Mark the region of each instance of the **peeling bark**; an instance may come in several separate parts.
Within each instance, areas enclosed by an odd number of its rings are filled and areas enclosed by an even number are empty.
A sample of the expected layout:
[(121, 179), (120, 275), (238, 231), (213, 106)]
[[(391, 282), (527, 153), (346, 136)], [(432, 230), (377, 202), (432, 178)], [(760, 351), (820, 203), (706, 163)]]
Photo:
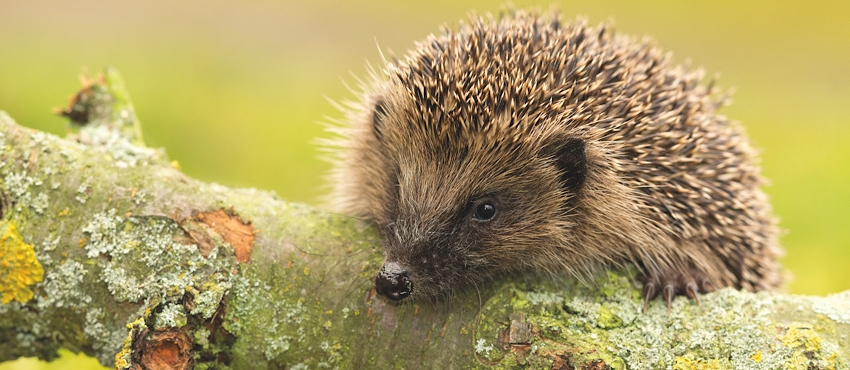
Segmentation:
[(514, 276), (443, 301), (396, 305), (373, 295), (372, 279), (382, 260), (376, 232), (360, 221), (278, 199), (273, 193), (249, 189), (231, 189), (194, 180), (179, 172), (162, 152), (144, 147), (140, 126), (118, 73), (108, 69), (100, 79), (88, 81), (64, 113), (81, 126), (79, 132), (64, 139), (19, 126), (0, 111), (0, 253), (0, 278), (3, 296), (0, 312), (0, 362), (28, 355), (51, 360), (61, 346), (97, 357), (103, 364), (132, 369), (201, 368), (420, 368), (517, 367), (561, 369), (750, 368), (848, 368), (850, 360), (850, 291), (824, 298), (723, 290), (702, 296), (700, 305), (678, 297), (668, 312), (664, 304), (653, 302), (644, 314), (633, 272), (608, 272), (588, 286), (569, 280)]

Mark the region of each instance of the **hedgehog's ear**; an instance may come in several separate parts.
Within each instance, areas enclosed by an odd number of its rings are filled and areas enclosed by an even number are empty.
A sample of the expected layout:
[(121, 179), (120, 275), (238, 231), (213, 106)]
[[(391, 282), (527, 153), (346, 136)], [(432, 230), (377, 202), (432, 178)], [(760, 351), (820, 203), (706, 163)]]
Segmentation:
[(372, 117), (372, 127), (374, 135), (380, 140), (382, 137), (382, 132), (384, 125), (384, 120), (386, 116), (387, 109), (386, 105), (386, 101), (382, 98), (378, 98), (375, 103), (373, 108)]
[(576, 138), (561, 138), (547, 145), (542, 151), (542, 155), (547, 158), (552, 158), (555, 164), (561, 172), (561, 184), (567, 190), (573, 193), (578, 192), (584, 184), (587, 174), (588, 167), (585, 143), (583, 140)]

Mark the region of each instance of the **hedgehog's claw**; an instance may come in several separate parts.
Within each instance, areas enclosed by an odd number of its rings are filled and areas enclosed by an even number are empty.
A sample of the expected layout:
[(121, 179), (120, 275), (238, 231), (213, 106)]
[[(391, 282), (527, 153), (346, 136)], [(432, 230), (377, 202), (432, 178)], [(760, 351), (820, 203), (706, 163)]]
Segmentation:
[(644, 313), (647, 310), (649, 301), (657, 295), (658, 291), (657, 282), (655, 281), (646, 281), (644, 285), (643, 293), (644, 297), (643, 308)]
[(703, 278), (701, 282), (701, 291), (704, 292), (712, 292), (716, 290), (714, 286), (711, 282), (711, 281), (706, 278)]
[(663, 295), (666, 302), (668, 312), (670, 311), (671, 305), (673, 299), (676, 294), (677, 288), (672, 284), (667, 283), (669, 284), (666, 284), (663, 291)]
[(695, 282), (691, 280), (686, 284), (685, 288), (685, 292), (687, 296), (696, 301), (699, 306), (700, 304), (700, 300), (698, 294), (698, 290), (697, 285)]
[(701, 273), (693, 269), (687, 274), (683, 274), (679, 272), (656, 273), (643, 276), (644, 284), (643, 294), (644, 296), (644, 310), (645, 312), (650, 301), (661, 293), (666, 303), (669, 312), (672, 302), (675, 296), (682, 295), (686, 296), (696, 301), (699, 306), (700, 303), (699, 294), (714, 291), (716, 287)]

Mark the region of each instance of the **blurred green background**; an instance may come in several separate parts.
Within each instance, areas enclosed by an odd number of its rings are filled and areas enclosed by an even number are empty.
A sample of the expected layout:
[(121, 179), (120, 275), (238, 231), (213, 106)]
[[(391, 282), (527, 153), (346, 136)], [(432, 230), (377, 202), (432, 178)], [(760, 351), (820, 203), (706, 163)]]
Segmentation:
[[(312, 142), (324, 134), (320, 122), (341, 116), (328, 100), (338, 101), (354, 97), (344, 84), (356, 85), (355, 76), (365, 76), (366, 62), (379, 63), (379, 49), (401, 54), (443, 23), (454, 26), (470, 10), (498, 12), (498, 2), (445, 0), (423, 2), (335, 1), (225, 1), (209, 0), (122, 2), (102, 0), (49, 1), (3, 0), (0, 4), (0, 110), (5, 110), (21, 124), (57, 134), (66, 132), (65, 120), (51, 115), (51, 108), (63, 106), (79, 86), (77, 75), (85, 68), (94, 73), (109, 64), (123, 72), (150, 146), (164, 147), (189, 176), (230, 186), (272, 189), (288, 200), (317, 204), (324, 191), (322, 174), (328, 169)], [(773, 181), (767, 189), (786, 234), (782, 240), (787, 252), (783, 262), (793, 276), (787, 288), (792, 293), (821, 295), (850, 288), (850, 127), (850, 2), (715, 1), (709, 2), (652, 1), (566, 2), (513, 0), (515, 7), (560, 8), (566, 19), (583, 14), (593, 23), (614, 18), (619, 33), (651, 36), (678, 61), (692, 60), (694, 64), (721, 75), (719, 86), (734, 89), (733, 103), (722, 112), (745, 125), (754, 145), (762, 149), (764, 173)], [(30, 359), (0, 365), (0, 370), (27, 369), (99, 368), (94, 360), (66, 354), (60, 363), (46, 364)]]

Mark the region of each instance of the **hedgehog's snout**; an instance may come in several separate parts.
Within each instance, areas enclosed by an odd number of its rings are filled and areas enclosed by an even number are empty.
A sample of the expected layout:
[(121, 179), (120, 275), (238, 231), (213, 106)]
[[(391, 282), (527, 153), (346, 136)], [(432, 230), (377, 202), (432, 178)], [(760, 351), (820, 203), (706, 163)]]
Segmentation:
[(394, 301), (399, 301), (409, 296), (413, 290), (413, 283), (405, 270), (400, 264), (393, 262), (386, 262), (383, 266), (375, 279), (375, 288), (378, 293)]

